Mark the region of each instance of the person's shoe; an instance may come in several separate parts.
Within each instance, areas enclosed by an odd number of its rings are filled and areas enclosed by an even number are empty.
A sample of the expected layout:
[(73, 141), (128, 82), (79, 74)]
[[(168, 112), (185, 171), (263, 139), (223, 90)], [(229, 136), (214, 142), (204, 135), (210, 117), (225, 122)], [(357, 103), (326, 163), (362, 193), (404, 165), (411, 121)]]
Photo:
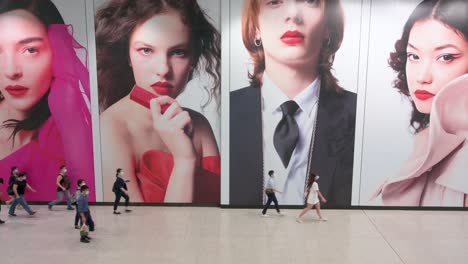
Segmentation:
[(318, 221), (328, 221), (328, 219), (323, 217), (318, 219), (320, 220)]
[(89, 228), (90, 233), (91, 232), (94, 232), (95, 230), (95, 228)]
[(116, 211), (114, 211), (113, 214), (117, 215), (122, 214), (120, 212)]
[(86, 236), (84, 237), (88, 240), (92, 240), (92, 238), (88, 236)]
[(0, 224), (4, 224), (6, 222), (1, 220), (0, 219)]
[(128, 212), (132, 212), (132, 210), (130, 209), (125, 209), (125, 212), (130, 213)]
[(52, 205), (49, 204), (48, 207), (49, 210), (52, 210)]
[(33, 211), (28, 215), (33, 216), (37, 213), (34, 211)]
[(83, 243), (90, 243), (90, 241), (85, 237), (81, 237), (80, 242)]
[(17, 215), (13, 213), (14, 214), (10, 214), (9, 212), (9, 216), (12, 217), (16, 217)]
[(265, 217), (269, 217), (269, 215), (267, 214), (263, 214), (260, 216)]
[(303, 220), (301, 218), (297, 217), (296, 218), (296, 222), (301, 223), (303, 223)]
[(75, 208), (71, 207), (67, 207), (67, 210), (75, 210)]
[(80, 229), (80, 226), (79, 225), (75, 225), (75, 229), (78, 229), (76, 230)]
[(286, 214), (282, 212), (278, 212), (278, 215), (283, 216), (287, 215)]

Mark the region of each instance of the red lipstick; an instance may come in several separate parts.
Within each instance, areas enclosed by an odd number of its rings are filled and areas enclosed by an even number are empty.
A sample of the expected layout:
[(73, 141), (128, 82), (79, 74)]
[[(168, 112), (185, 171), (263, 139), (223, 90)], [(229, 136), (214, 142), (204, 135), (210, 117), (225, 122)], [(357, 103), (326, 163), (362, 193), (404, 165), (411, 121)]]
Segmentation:
[(304, 35), (298, 31), (296, 30), (294, 31), (288, 31), (283, 34), (280, 39), (281, 39), (282, 42), (289, 45), (294, 44), (296, 44), (302, 42), (304, 39)]
[(436, 95), (434, 94), (433, 94), (425, 90), (416, 90), (414, 93), (416, 98), (420, 100), (427, 100), (432, 98)]
[(167, 82), (157, 82), (151, 85), (151, 86), (155, 92), (159, 95), (170, 95), (172, 89), (174, 88), (173, 85)]
[(29, 88), (23, 86), (17, 85), (9, 85), (11, 86), (7, 86), (5, 89), (11, 96), (18, 97), (22, 96), (28, 92)]

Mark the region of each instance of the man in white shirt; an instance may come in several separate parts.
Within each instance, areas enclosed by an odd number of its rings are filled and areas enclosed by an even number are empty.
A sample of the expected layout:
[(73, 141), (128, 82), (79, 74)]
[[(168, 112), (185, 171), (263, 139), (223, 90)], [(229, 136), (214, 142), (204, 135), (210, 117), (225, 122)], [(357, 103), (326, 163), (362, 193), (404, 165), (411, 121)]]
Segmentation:
[(267, 202), (264, 207), (262, 212), (262, 216), (266, 217), (268, 216), (266, 213), (268, 208), (271, 204), (273, 202), (275, 206), (276, 210), (279, 215), (284, 215), (280, 210), (279, 208), (278, 201), (275, 194), (276, 192), (281, 193), (281, 192), (276, 189), (276, 184), (275, 179), (274, 172), (275, 171), (271, 170), (268, 172), (269, 178), (266, 187), (265, 192), (268, 198)]

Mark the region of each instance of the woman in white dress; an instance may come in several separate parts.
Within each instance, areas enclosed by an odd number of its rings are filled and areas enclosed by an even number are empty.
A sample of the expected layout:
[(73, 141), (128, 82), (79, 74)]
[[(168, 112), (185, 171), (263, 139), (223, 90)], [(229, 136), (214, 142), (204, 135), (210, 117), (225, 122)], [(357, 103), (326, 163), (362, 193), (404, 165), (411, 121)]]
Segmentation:
[(313, 173), (311, 173), (309, 179), (307, 187), (307, 191), (304, 196), (305, 200), (307, 197), (307, 205), (302, 211), (297, 218), (296, 217), (297, 222), (302, 223), (302, 217), (310, 210), (315, 206), (316, 212), (318, 216), (320, 221), (327, 221), (327, 218), (322, 217), (320, 206), (320, 202), (319, 197), (325, 204), (326, 200), (322, 194), (319, 190), (319, 187), (316, 181), (316, 179), (319, 177)]

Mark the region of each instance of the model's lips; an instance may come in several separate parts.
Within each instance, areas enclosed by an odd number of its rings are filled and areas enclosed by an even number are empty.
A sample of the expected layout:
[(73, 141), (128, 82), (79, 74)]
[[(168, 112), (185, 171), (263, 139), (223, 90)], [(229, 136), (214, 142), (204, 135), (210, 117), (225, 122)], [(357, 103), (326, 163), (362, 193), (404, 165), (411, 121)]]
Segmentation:
[(416, 98), (420, 100), (427, 100), (432, 98), (436, 95), (425, 90), (416, 90), (414, 93)]
[(296, 30), (294, 31), (288, 31), (283, 34), (280, 39), (286, 44), (296, 44), (301, 42), (304, 41), (304, 35), (298, 31)]
[(174, 89), (173, 85), (167, 82), (157, 82), (151, 85), (151, 86), (154, 91), (159, 95), (170, 95), (172, 91), (173, 87)]
[(10, 95), (15, 97), (19, 97), (25, 94), (26, 94), (29, 89), (29, 88), (23, 86), (17, 85), (12, 85), (5, 87), (5, 89)]

